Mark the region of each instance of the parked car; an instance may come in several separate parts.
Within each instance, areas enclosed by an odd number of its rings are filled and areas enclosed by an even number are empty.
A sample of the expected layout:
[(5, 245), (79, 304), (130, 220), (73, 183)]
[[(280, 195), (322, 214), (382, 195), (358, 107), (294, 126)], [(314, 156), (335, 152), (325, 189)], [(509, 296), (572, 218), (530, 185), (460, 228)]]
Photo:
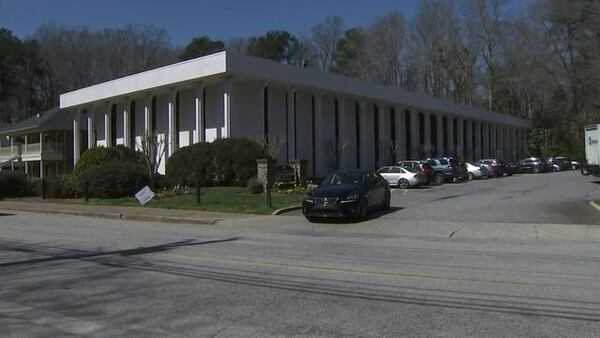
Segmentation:
[(455, 180), (462, 181), (467, 181), (468, 179), (468, 170), (465, 162), (458, 160), (454, 158), (450, 157), (451, 158), (445, 158), (448, 162), (451, 169), (455, 177)]
[(390, 205), (391, 195), (389, 186), (386, 180), (376, 172), (372, 171), (350, 171), (340, 170), (330, 174), (322, 180), (320, 185), (308, 193), (303, 200), (303, 213), (308, 220), (312, 221), (316, 218), (328, 218), (332, 217), (343, 218), (363, 219), (367, 216), (369, 212), (378, 209), (389, 209)]
[(558, 157), (554, 157), (553, 160), (558, 160), (562, 161), (567, 168), (567, 170), (574, 170), (579, 169), (579, 162), (573, 160), (567, 157), (564, 157), (560, 156)]
[(571, 168), (570, 163), (570, 161), (568, 162), (561, 160), (563, 159), (555, 158), (548, 158), (548, 163), (552, 165), (552, 170), (556, 172), (561, 171), (569, 170)]
[(514, 168), (509, 164), (503, 160), (499, 159), (481, 159), (479, 162), (488, 166), (496, 177), (501, 177), (505, 175), (508, 176), (512, 176), (515, 172)]
[(547, 172), (552, 170), (550, 165), (545, 161), (541, 158), (530, 158), (524, 159), (518, 162), (518, 172), (523, 173), (542, 173)]
[(398, 166), (409, 169), (414, 169), (426, 175), (429, 184), (436, 185), (440, 185), (444, 183), (445, 175), (440, 172), (436, 172), (430, 165), (425, 162), (421, 161), (416, 161), (407, 160), (403, 161), (397, 161)]
[(445, 182), (453, 182), (454, 180), (459, 178), (460, 174), (459, 167), (451, 165), (448, 159), (444, 158), (427, 158), (426, 163), (430, 165), (436, 172), (443, 173)]
[(410, 187), (417, 187), (428, 183), (428, 179), (425, 173), (420, 172), (413, 168), (403, 168), (399, 166), (390, 166), (386, 167), (383, 167), (376, 171), (392, 186), (396, 186), (402, 189), (406, 189)]
[(488, 178), (489, 176), (489, 172), (486, 166), (481, 164), (477, 162), (473, 163), (466, 163), (466, 165), (468, 172), (468, 178), (469, 180), (478, 179)]

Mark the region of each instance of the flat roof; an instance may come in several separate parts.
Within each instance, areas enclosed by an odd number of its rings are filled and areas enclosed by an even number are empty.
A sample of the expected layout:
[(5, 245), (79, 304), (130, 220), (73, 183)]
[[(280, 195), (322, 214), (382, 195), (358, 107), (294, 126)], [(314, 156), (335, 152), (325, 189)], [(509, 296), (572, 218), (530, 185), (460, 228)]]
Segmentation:
[(166, 88), (207, 78), (227, 75), (248, 77), (288, 85), (294, 87), (318, 90), (380, 102), (390, 103), (420, 110), (446, 113), (454, 116), (492, 122), (524, 128), (531, 128), (531, 121), (481, 108), (467, 106), (442, 99), (375, 84), (367, 81), (295, 66), (283, 64), (269, 60), (249, 56), (220, 52), (124, 77), (76, 90), (60, 95), (60, 108), (71, 108), (113, 98), (136, 95), (146, 91)]

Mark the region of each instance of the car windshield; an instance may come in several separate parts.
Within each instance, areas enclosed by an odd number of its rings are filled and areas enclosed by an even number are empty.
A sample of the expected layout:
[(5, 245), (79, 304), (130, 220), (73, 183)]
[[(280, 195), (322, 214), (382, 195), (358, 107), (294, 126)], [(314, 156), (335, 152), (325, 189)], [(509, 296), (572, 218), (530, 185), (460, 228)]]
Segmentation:
[(329, 175), (323, 180), (322, 185), (340, 185), (345, 184), (358, 185), (363, 184), (364, 178), (364, 174), (360, 172), (337, 172)]
[(444, 159), (440, 159), (439, 161), (441, 165), (448, 165), (448, 161)]

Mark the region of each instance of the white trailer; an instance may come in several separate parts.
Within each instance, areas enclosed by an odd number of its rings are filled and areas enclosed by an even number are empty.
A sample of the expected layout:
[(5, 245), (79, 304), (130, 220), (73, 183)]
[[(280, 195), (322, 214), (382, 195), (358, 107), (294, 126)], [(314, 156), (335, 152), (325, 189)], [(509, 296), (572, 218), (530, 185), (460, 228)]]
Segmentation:
[(594, 174), (592, 175), (600, 177), (600, 124), (597, 124), (584, 127), (585, 131), (585, 142), (586, 162), (582, 167), (581, 173), (585, 175)]

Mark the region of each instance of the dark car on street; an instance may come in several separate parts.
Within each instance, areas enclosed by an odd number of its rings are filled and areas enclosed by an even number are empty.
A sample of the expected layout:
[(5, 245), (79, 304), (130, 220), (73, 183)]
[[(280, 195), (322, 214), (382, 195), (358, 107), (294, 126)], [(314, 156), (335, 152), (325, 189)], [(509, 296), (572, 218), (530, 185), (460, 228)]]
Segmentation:
[(390, 205), (391, 195), (389, 186), (386, 180), (380, 175), (373, 171), (348, 171), (340, 170), (330, 174), (322, 180), (320, 185), (308, 193), (303, 200), (303, 213), (309, 221), (313, 221), (318, 218), (349, 218), (358, 220), (366, 218), (369, 212), (379, 209), (389, 209)]
[(512, 176), (515, 172), (516, 167), (505, 161), (500, 159), (483, 159), (478, 162), (486, 165), (492, 169), (493, 175), (497, 177), (508, 176)]
[(552, 158), (548, 159), (548, 163), (552, 164), (553, 170), (554, 171), (561, 171), (570, 170), (571, 168), (571, 161), (569, 160), (565, 160), (555, 157), (557, 158)]
[(461, 174), (460, 169), (456, 163), (453, 159), (443, 158), (427, 158), (426, 163), (430, 165), (435, 171), (439, 173), (443, 173), (445, 182), (449, 183), (460, 179)]
[(552, 171), (552, 165), (548, 164), (544, 159), (532, 157), (525, 159), (519, 161), (517, 165), (517, 169), (519, 173), (542, 173)]

